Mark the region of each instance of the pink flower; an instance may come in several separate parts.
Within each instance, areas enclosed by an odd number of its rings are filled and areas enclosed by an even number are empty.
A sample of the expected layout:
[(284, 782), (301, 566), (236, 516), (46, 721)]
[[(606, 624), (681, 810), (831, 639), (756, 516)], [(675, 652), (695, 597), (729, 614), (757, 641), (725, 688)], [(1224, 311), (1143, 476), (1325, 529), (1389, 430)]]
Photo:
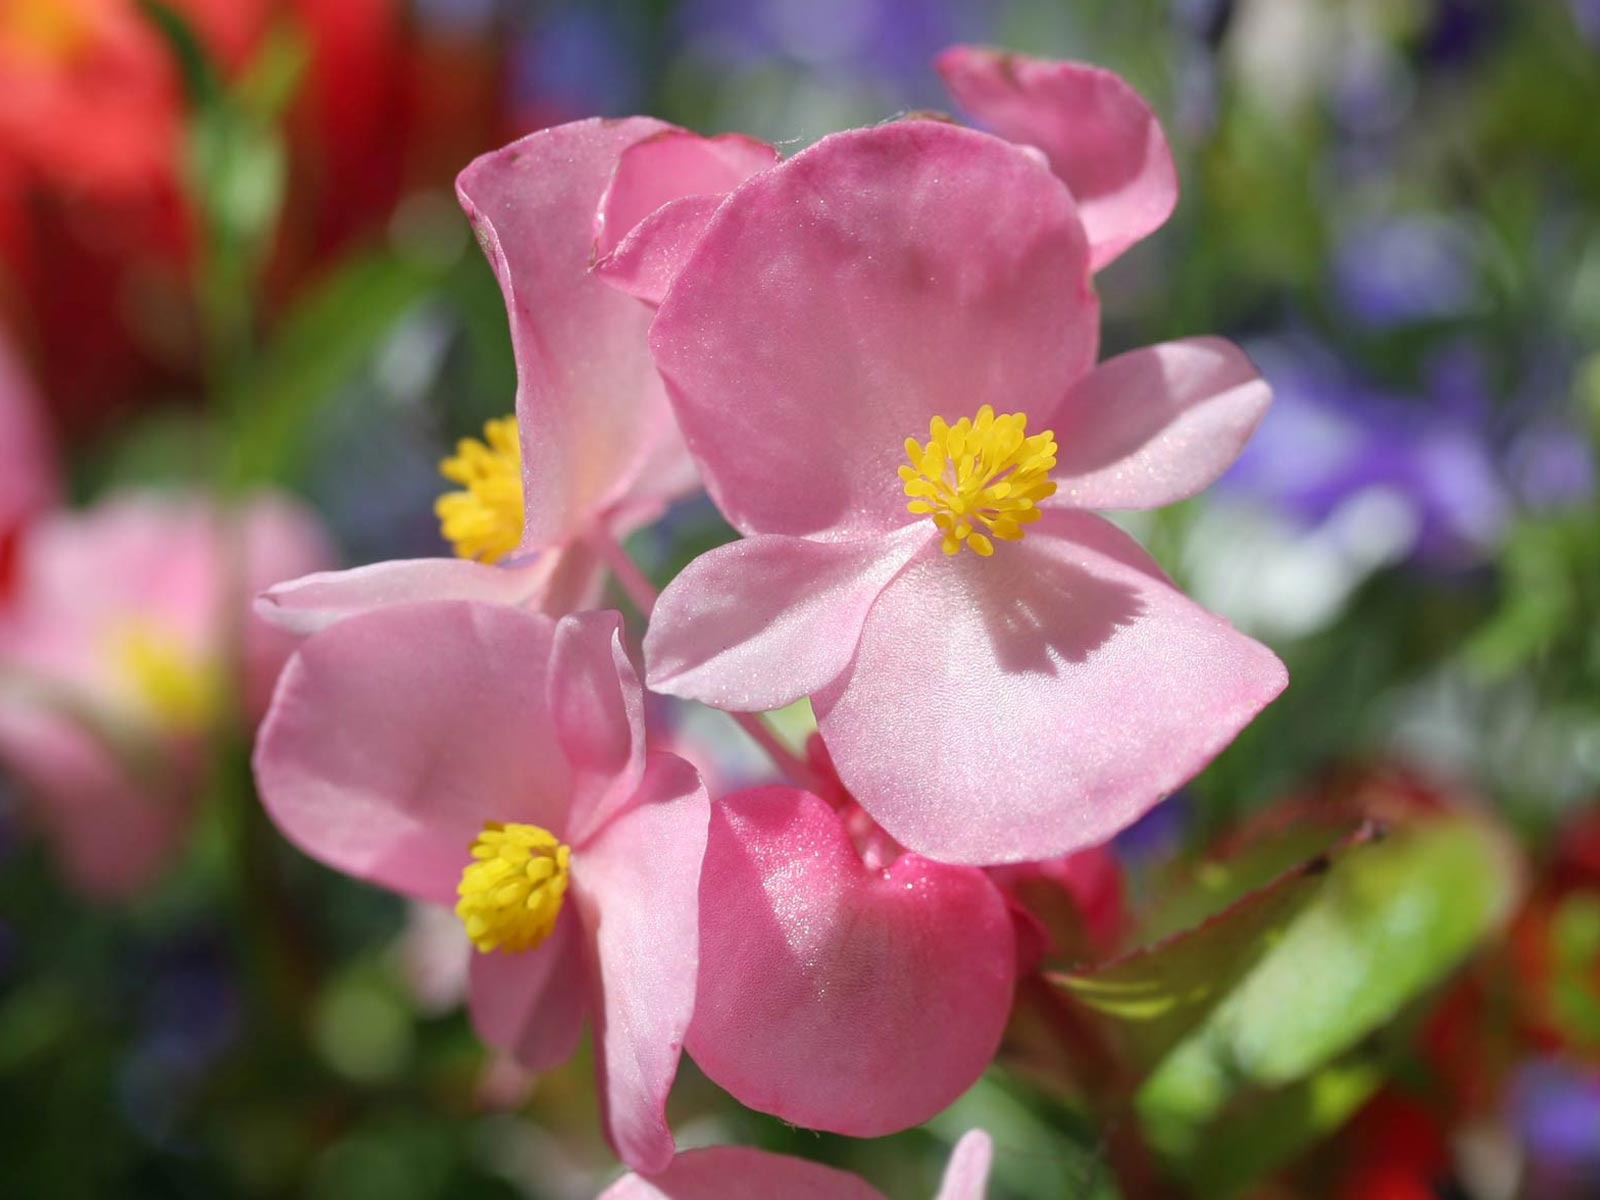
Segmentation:
[(726, 191), (773, 160), (772, 149), (737, 136), (707, 139), (648, 118), (580, 121), (535, 133), (471, 163), (459, 177), (456, 190), (503, 288), (519, 375), (516, 416), (489, 423), (483, 440), (465, 439), (441, 468), (457, 488), (438, 503), (441, 524), (459, 557), (389, 562), (294, 581), (263, 596), (263, 615), (300, 633), (312, 632), (350, 614), (393, 603), (454, 598), (514, 604), (559, 615), (595, 603), (603, 558), (616, 539), (656, 518), (669, 501), (698, 487), (646, 344), (650, 309), (608, 285), (592, 268), (597, 255), (609, 255), (633, 226), (661, 205)]
[[(765, 1200), (884, 1200), (882, 1194), (854, 1175), (801, 1159), (740, 1147), (712, 1147), (680, 1153), (663, 1173), (646, 1178), (629, 1174), (604, 1191), (598, 1200), (734, 1200), (758, 1196)], [(992, 1141), (982, 1130), (971, 1130), (955, 1146), (935, 1200), (984, 1200), (992, 1155)]]
[(814, 795), (789, 786), (751, 788), (720, 801), (713, 809), (701, 885), (701, 972), (688, 1047), (700, 1069), (744, 1104), (800, 1125), (859, 1136), (888, 1134), (931, 1118), (975, 1082), (997, 1050), (1009, 1014), (1017, 964), (1011, 917), (1005, 898), (983, 871), (904, 853), (857, 811), (834, 809)]
[(696, 559), (660, 597), (645, 644), (651, 687), (732, 710), (768, 710), (810, 695), (826, 743), (846, 787), (897, 841), (949, 863), (1034, 861), (1103, 842), (1200, 769), (1287, 682), (1275, 656), (1185, 598), (1131, 539), (1088, 509), (1158, 507), (1196, 494), (1228, 467), (1264, 411), (1269, 391), (1231, 343), (1199, 338), (1137, 350), (1097, 365), (1098, 305), (1090, 284), (1091, 247), (1074, 196), (1031, 150), (941, 122), (914, 120), (834, 135), (744, 184), (723, 202), (658, 311), (650, 341), (688, 445), (716, 504), (746, 538)]
[(228, 714), (227, 661), (236, 624), (243, 636), (243, 702), (251, 719), (263, 712), (274, 678), (291, 648), (284, 634), (249, 618), (248, 597), (276, 580), (316, 568), (331, 557), (320, 530), (307, 512), (279, 498), (258, 498), (236, 517), (237, 530), (207, 500), (132, 493), (107, 499), (88, 512), (54, 512), (34, 523), (20, 546), (14, 596), (0, 616), (0, 754), (35, 800), (29, 810), (53, 842), (74, 885), (96, 896), (125, 896), (147, 883), (175, 851), (186, 828), (197, 789), (201, 745)]
[(424, 901), (453, 905), (480, 951), (470, 965), (469, 1004), (479, 1035), (532, 1070), (544, 1070), (570, 1056), (586, 1019), (593, 1020), (603, 1122), (617, 1154), (637, 1169), (661, 1170), (674, 1152), (663, 1112), (693, 1008), (699, 940), (697, 900), (710, 804), (696, 774), (682, 759), (645, 749), (642, 690), (623, 649), (618, 615), (589, 612), (560, 621), (510, 606), (463, 601), (436, 601), (390, 607), (347, 619), (308, 639), (286, 668), (256, 751), (256, 776), (266, 808), (286, 836), (311, 856), (343, 872)]

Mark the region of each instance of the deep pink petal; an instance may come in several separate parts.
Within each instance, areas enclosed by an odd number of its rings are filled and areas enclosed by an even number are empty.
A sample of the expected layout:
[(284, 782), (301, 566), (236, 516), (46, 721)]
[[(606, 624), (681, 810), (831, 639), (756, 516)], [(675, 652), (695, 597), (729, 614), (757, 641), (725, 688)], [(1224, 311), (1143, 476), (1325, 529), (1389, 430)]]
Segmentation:
[(639, 1170), (660, 1171), (671, 1161), (675, 1145), (663, 1113), (694, 1007), (699, 947), (699, 880), (706, 842), (709, 802), (698, 776), (687, 763), (670, 754), (651, 752), (640, 787), (630, 807), (610, 821), (599, 834), (573, 850), (570, 897), (576, 901), (589, 942), (590, 968), (595, 987), (595, 1045), (603, 1121), (611, 1143), (622, 1161)]
[(1212, 484), (1236, 459), (1270, 404), (1271, 390), (1239, 347), (1219, 338), (1197, 338), (1151, 346), (1105, 361), (1075, 386), (1052, 421), (1059, 449), (1053, 477), (1060, 483), (1055, 503), (1094, 509), (1157, 507), (1191, 497)]
[(400, 604), (446, 600), (473, 600), (538, 610), (545, 589), (562, 556), (559, 551), (541, 555), (527, 566), (513, 568), (494, 566), (457, 558), (393, 560), (345, 570), (315, 573), (267, 588), (256, 601), (256, 612), (265, 620), (294, 634), (312, 634), (350, 616)]
[(960, 106), (1008, 139), (1039, 148), (1075, 195), (1092, 249), (1092, 268), (1097, 271), (1164, 223), (1175, 207), (1178, 190), (1177, 174), (1168, 143), (1153, 112), (1135, 90), (1113, 72), (1081, 63), (1041, 60), (979, 47), (957, 46), (942, 53), (935, 64)]
[(1095, 358), (1098, 304), (1088, 283), (1086, 245), (1069, 193), (1032, 155), (987, 135), (935, 121), (907, 120), (835, 135), (744, 184), (724, 202), (657, 315), (650, 338), (690, 449), (718, 506), (741, 531), (840, 538), (898, 528), (910, 520), (897, 468), (904, 462), (906, 437), (926, 439), (933, 414), (955, 419), (984, 405), (1044, 419)]
[(998, 1046), (1011, 1001), (1015, 965), (1011, 925), (1003, 898), (982, 872), (905, 854), (884, 870), (868, 870), (851, 844), (838, 815), (823, 800), (791, 787), (763, 787), (735, 794), (714, 807), (701, 894), (702, 969), (689, 1050), (705, 1073), (746, 1105), (804, 1126), (861, 1136), (884, 1135), (924, 1121), (945, 1107), (978, 1078)]
[(622, 150), (613, 175), (600, 201), (595, 224), (595, 255), (601, 258), (612, 253), (639, 223), (669, 202), (692, 196), (721, 196), (777, 161), (777, 153), (770, 145), (736, 132), (709, 138), (686, 130), (669, 128), (636, 142)]
[(755, 536), (713, 550), (692, 561), (663, 592), (654, 611), (644, 644), (650, 684), (654, 691), (696, 699), (725, 710), (754, 711), (775, 709), (826, 687), (851, 660), (863, 621), (881, 588), (935, 532), (931, 524), (919, 524), (891, 534), (845, 542), (819, 542), (797, 537)]
[(665, 1171), (647, 1178), (629, 1173), (606, 1189), (598, 1200), (734, 1200), (741, 1197), (763, 1200), (885, 1200), (882, 1194), (852, 1174), (797, 1158), (743, 1147), (721, 1146), (688, 1151), (678, 1155)]
[(574, 797), (568, 825), (569, 841), (578, 846), (633, 798), (643, 773), (645, 760), (645, 726), (642, 688), (623, 642), (621, 615), (610, 611), (575, 614), (562, 619), (556, 629), (549, 676), (549, 707), (555, 722), (558, 741), (572, 771)]
[(305, 642), (286, 668), (257, 742), (254, 771), (264, 804), (284, 835), (311, 856), (338, 870), (419, 898), (451, 905), (472, 842), (488, 820), (532, 823), (564, 836), (570, 783), (546, 700), (546, 676), (555, 626), (548, 618), (512, 608), (461, 601), (440, 601), (379, 610), (342, 621)]
[(935, 1200), (984, 1200), (993, 1153), (992, 1141), (987, 1133), (975, 1128), (964, 1135), (954, 1148)]
[(541, 131), (475, 161), (458, 176), (457, 191), (500, 282), (509, 314), (519, 379), (517, 411), (521, 433), (526, 514), (524, 549), (549, 548), (583, 531), (598, 514), (626, 494), (672, 421), (644, 341), (651, 312), (591, 273), (595, 212), (624, 149), (669, 127), (645, 118), (582, 121)]
[(813, 698), (821, 730), (841, 779), (868, 812), (905, 846), (946, 861), (987, 864), (1041, 859), (1104, 842), (1204, 767), (1286, 684), (1285, 668), (1271, 652), (1181, 595), (1133, 540), (1091, 513), (1048, 511), (1020, 543), (1000, 544), (990, 560), (966, 552), (947, 558), (933, 545), (886, 587), (865, 623), (855, 661), (830, 692)]
[(510, 1054), (521, 1067), (534, 1072), (546, 1071), (567, 1060), (577, 1045), (588, 1010), (589, 985), (578, 917), (569, 907), (561, 914), (550, 937), (534, 950), (518, 953), (472, 951), (469, 981), (469, 1006), (474, 1028), (484, 1043)]

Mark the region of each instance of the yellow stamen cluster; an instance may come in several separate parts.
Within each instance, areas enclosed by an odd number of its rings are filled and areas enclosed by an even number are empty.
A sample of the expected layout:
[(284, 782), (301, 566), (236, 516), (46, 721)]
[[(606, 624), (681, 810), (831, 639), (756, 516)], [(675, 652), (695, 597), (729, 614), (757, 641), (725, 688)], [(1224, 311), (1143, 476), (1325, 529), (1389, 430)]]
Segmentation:
[(539, 946), (554, 929), (568, 885), (570, 848), (548, 831), (532, 824), (488, 822), (470, 849), (473, 860), (463, 871), (455, 911), (478, 951), (522, 952)]
[(180, 732), (195, 732), (205, 729), (216, 717), (223, 704), (224, 686), (217, 664), (199, 659), (179, 637), (153, 623), (136, 619), (118, 627), (111, 633), (109, 651), (117, 670), (136, 700), (161, 727)]
[(439, 497), (434, 508), (444, 537), (453, 544), (457, 556), (492, 564), (516, 549), (523, 535), (524, 509), (521, 475), (522, 460), (516, 418), (506, 417), (486, 422), (483, 440), (464, 438), (458, 442), (455, 455), (442, 461), (439, 470), (444, 477), (462, 488)]
[(962, 418), (952, 426), (938, 416), (930, 422), (930, 440), (925, 446), (908, 437), (905, 446), (910, 465), (898, 468), (912, 514), (929, 514), (943, 534), (942, 548), (947, 555), (957, 554), (964, 544), (984, 558), (994, 553), (992, 538), (1010, 542), (1023, 539), (1025, 525), (1040, 518), (1039, 502), (1054, 494), (1057, 485), (1046, 477), (1055, 464), (1056, 445), (1052, 431), (1027, 436), (1025, 413), (997, 415), (985, 404), (974, 419)]

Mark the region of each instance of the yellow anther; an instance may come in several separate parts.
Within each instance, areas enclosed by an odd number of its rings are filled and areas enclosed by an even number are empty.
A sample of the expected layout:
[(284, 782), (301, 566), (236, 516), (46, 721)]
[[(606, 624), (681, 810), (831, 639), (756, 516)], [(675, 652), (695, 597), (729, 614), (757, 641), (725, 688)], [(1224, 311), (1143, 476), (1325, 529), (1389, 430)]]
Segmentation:
[(117, 670), (136, 702), (147, 711), (156, 724), (173, 731), (185, 733), (199, 732), (211, 724), (223, 705), (224, 685), (216, 663), (198, 656), (177, 635), (152, 622), (135, 619), (115, 628), (109, 637), (109, 652)]
[(943, 534), (942, 547), (947, 556), (957, 554), (964, 544), (983, 558), (994, 554), (993, 540), (1016, 541), (1024, 537), (1024, 526), (1040, 518), (1039, 502), (1056, 493), (1056, 484), (1046, 476), (1055, 465), (1056, 445), (1052, 431), (1026, 435), (1026, 413), (997, 415), (985, 404), (974, 419), (963, 417), (952, 426), (938, 416), (930, 421), (930, 439), (926, 446), (909, 437), (904, 444), (910, 465), (899, 467), (911, 513), (929, 515)]
[(455, 455), (440, 462), (442, 476), (462, 487), (438, 498), (435, 507), (444, 537), (453, 544), (457, 556), (492, 564), (516, 549), (522, 540), (524, 517), (520, 445), (515, 417), (504, 417), (485, 423), (484, 440), (464, 438), (458, 442)]
[(458, 888), (459, 899), (455, 910), (472, 942), (482, 953), (497, 950), (519, 952), (534, 949), (551, 934), (559, 915), (568, 884), (570, 849), (547, 830), (532, 824), (488, 822), (471, 847), (472, 861), (465, 867)]

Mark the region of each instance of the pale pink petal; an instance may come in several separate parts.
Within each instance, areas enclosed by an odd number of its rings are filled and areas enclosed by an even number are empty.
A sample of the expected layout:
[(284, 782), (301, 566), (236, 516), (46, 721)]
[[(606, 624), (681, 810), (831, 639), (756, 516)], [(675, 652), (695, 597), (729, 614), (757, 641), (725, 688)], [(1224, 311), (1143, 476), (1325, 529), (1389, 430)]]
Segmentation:
[(1145, 347), (1106, 361), (1076, 384), (1051, 422), (1059, 449), (1053, 477), (1060, 483), (1054, 503), (1092, 509), (1153, 508), (1191, 497), (1212, 484), (1236, 459), (1270, 404), (1271, 390), (1242, 351), (1224, 339), (1198, 338)]
[(993, 1152), (992, 1140), (984, 1130), (974, 1129), (963, 1135), (954, 1148), (935, 1200), (985, 1200)]
[[(273, 585), (324, 569), (336, 561), (333, 549), (317, 518), (308, 508), (279, 496), (269, 495), (254, 500), (243, 512), (240, 534), (244, 547), (243, 581), (230, 590), (241, 605)], [(244, 700), (247, 713), (254, 721), (265, 712), (278, 674), (299, 640), (291, 633), (247, 616), (244, 623), (245, 685)], [(218, 547), (218, 570), (226, 572), (232, 560), (224, 547)]]
[(678, 1155), (663, 1172), (649, 1177), (627, 1174), (601, 1193), (599, 1200), (821, 1200), (885, 1200), (882, 1194), (854, 1175), (801, 1159), (743, 1147), (724, 1146), (691, 1150)]
[(549, 705), (556, 727), (557, 738), (573, 775), (573, 797), (568, 826), (569, 841), (580, 845), (633, 798), (645, 766), (645, 726), (642, 688), (623, 642), (621, 615), (610, 611), (575, 614), (562, 619), (556, 629), (549, 674)]
[(851, 661), (863, 620), (881, 588), (936, 531), (930, 523), (920, 523), (890, 534), (844, 542), (820, 542), (797, 537), (755, 536), (717, 548), (693, 560), (661, 594), (644, 641), (651, 690), (698, 700), (725, 710), (755, 711), (779, 708), (828, 685)]
[(689, 1052), (705, 1073), (746, 1105), (800, 1125), (864, 1137), (892, 1133), (933, 1117), (976, 1080), (996, 1051), (1011, 1003), (1015, 964), (1011, 925), (1004, 900), (982, 872), (906, 854), (881, 871), (864, 866), (838, 816), (822, 799), (789, 787), (765, 787), (735, 794), (714, 807), (701, 895), (702, 968)]
[(525, 567), (500, 567), (458, 558), (416, 559), (386, 561), (342, 571), (320, 572), (278, 584), (260, 593), (254, 609), (262, 619), (294, 634), (309, 635), (353, 615), (402, 604), (446, 600), (471, 600), (537, 609), (552, 572), (563, 555), (558, 551), (540, 555)]
[[(189, 797), (199, 762), (182, 762), (176, 754), (144, 763), (143, 771), (95, 733), (57, 714), (0, 695), (0, 760), (24, 790), (27, 817), (47, 836), (72, 887), (95, 899), (123, 899), (145, 888), (173, 858), (187, 831), (192, 808)], [(171, 747), (146, 747), (159, 756)]]
[(1163, 224), (1176, 206), (1178, 181), (1170, 149), (1154, 113), (1134, 89), (1113, 72), (1081, 63), (1041, 60), (979, 47), (957, 46), (942, 53), (935, 64), (960, 106), (1008, 139), (1039, 148), (1075, 195), (1092, 250), (1092, 268), (1098, 270)]
[(283, 834), (305, 852), (335, 869), (422, 899), (451, 905), (471, 845), (487, 821), (529, 822), (564, 836), (570, 782), (547, 705), (546, 678), (554, 628), (549, 618), (512, 608), (461, 601), (439, 601), (378, 610), (342, 621), (305, 642), (286, 668), (258, 739), (254, 765), (263, 803)]
[(650, 119), (587, 120), (540, 131), (474, 161), (458, 177), (457, 192), (500, 282), (510, 319), (519, 380), (517, 409), (521, 434), (526, 512), (524, 549), (550, 547), (584, 531), (588, 524), (628, 490), (671, 418), (644, 341), (651, 311), (591, 273), (594, 214), (624, 149), (669, 127)]
[(696, 195), (673, 200), (645, 217), (611, 253), (597, 261), (594, 271), (611, 286), (652, 307), (660, 305), (724, 199), (723, 195)]
[(898, 528), (911, 520), (898, 473), (907, 437), (927, 438), (930, 416), (958, 418), (985, 405), (1044, 419), (1095, 358), (1099, 309), (1088, 280), (1085, 241), (1069, 193), (1032, 155), (988, 135), (930, 120), (903, 120), (890, 125), (836, 134), (746, 183), (724, 202), (657, 315), (650, 339), (690, 449), (714, 500), (741, 531), (841, 538)]
[(1286, 685), (1284, 667), (1271, 652), (1183, 596), (1130, 538), (1093, 514), (1055, 510), (1030, 527), (1024, 541), (1000, 544), (992, 558), (924, 552), (885, 588), (865, 623), (853, 665), (827, 693), (812, 697), (821, 730), (841, 779), (867, 811), (905, 846), (946, 861), (988, 864), (1040, 859), (1105, 842), (1202, 768)]
[(519, 1066), (534, 1072), (544, 1072), (568, 1060), (577, 1045), (588, 1010), (589, 983), (579, 920), (570, 907), (563, 910), (550, 936), (536, 949), (518, 953), (472, 951), (469, 982), (469, 1007), (474, 1029), (485, 1043), (512, 1056)]
[(777, 161), (777, 153), (770, 145), (735, 132), (709, 138), (683, 129), (664, 129), (625, 148), (619, 156), (613, 175), (600, 201), (595, 221), (594, 251), (598, 258), (611, 254), (638, 224), (668, 202), (692, 196), (721, 196)]
[(597, 994), (592, 1002), (599, 1090), (605, 1130), (620, 1159), (636, 1169), (656, 1172), (670, 1163), (675, 1145), (663, 1115), (694, 1006), (699, 947), (698, 907), (700, 871), (706, 843), (709, 802), (698, 777), (686, 761), (653, 751), (633, 804), (609, 822), (597, 835), (573, 850), (570, 899), (576, 901), (589, 942), (590, 970)]

